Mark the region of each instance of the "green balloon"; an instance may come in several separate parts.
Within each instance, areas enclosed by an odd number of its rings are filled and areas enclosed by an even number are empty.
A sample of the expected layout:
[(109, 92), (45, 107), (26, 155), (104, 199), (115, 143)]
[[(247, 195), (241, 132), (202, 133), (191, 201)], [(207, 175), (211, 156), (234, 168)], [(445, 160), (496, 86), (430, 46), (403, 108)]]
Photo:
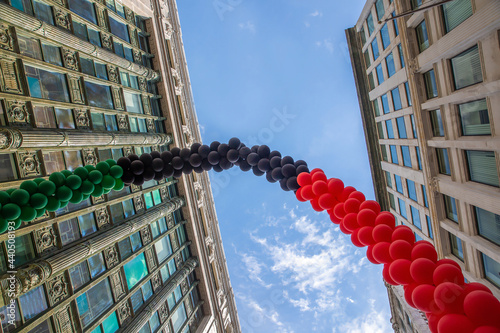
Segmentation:
[(8, 221), (2, 218), (0, 218), (0, 233), (3, 233), (7, 231), (8, 229)]
[(88, 199), (90, 196), (90, 194), (84, 194), (83, 197), (82, 201), (84, 201), (88, 200)]
[(6, 192), (10, 195), (17, 189), (15, 188), (9, 188), (11, 189), (7, 189)]
[(20, 188), (21, 189), (25, 190), (31, 195), (37, 192), (38, 188), (38, 184), (35, 182), (31, 180), (29, 180), (21, 183)]
[(117, 165), (117, 162), (113, 159), (107, 159), (105, 162), (111, 167)]
[(98, 170), (94, 170), (89, 173), (89, 178), (88, 178), (92, 183), (97, 184), (101, 183), (101, 182), (103, 178), (103, 174)]
[(123, 168), (117, 165), (110, 167), (110, 171), (109, 173), (113, 178), (117, 179), (122, 177), (124, 170), (123, 172)]
[(96, 170), (95, 166), (91, 165), (85, 165), (84, 168), (87, 169), (88, 172), (90, 172), (94, 170)]
[(79, 176), (75, 175), (71, 175), (67, 177), (66, 181), (66, 185), (73, 190), (74, 190), (78, 189), (81, 185), (82, 184), (82, 180)]
[(94, 191), (95, 187), (95, 186), (91, 181), (87, 180), (85, 180), (84, 182), (83, 180), (81, 187), (80, 186), (80, 191), (85, 195), (89, 195)]
[(6, 204), (10, 202), (10, 195), (5, 191), (0, 191), (0, 202), (2, 205)]
[(69, 170), (62, 170), (61, 172), (66, 178), (74, 174)]
[(116, 181), (115, 180), (112, 176), (108, 175), (105, 175), (103, 178), (102, 183), (101, 181), (101, 186), (106, 189), (111, 189), (116, 185)]
[(20, 220), (28, 222), (34, 220), (36, 217), (37, 212), (36, 211), (33, 207), (29, 206), (23, 206), (22, 208), (21, 206), (21, 211)]
[(113, 190), (117, 191), (121, 191), (124, 187), (124, 184), (122, 180), (120, 179), (116, 179), (116, 183), (113, 189)]
[(3, 218), (8, 220), (10, 221), (18, 219), (21, 214), (21, 210), (19, 206), (17, 204), (13, 203), (8, 203), (2, 207), (1, 213)]
[(56, 191), (56, 184), (53, 182), (49, 180), (45, 180), (39, 184), (38, 188), (39, 192), (47, 196), (52, 196)]
[(103, 161), (104, 162), (101, 162), (97, 163), (96, 168), (98, 170), (104, 175), (108, 174), (110, 168), (109, 164)]
[(100, 185), (95, 185), (95, 188), (91, 195), (94, 197), (98, 197), (102, 196), (104, 192), (102, 191), (104, 191), (102, 186)]
[(62, 208), (66, 207), (69, 203), (69, 201), (61, 201), (60, 204), (60, 208)]
[(73, 193), (72, 198), (68, 201), (74, 204), (76, 204), (80, 203), (83, 199), (83, 194), (78, 190), (74, 190)]
[(40, 209), (36, 209), (37, 215), (36, 217), (38, 218), (44, 215), (46, 211), (46, 209), (44, 208)]
[(48, 202), (48, 197), (41, 193), (37, 193), (30, 197), (30, 203), (32, 207), (38, 210), (38, 209), (42, 209), (46, 206)]
[(63, 186), (66, 178), (63, 173), (59, 172), (54, 172), (49, 176), (49, 180), (53, 182), (56, 186), (57, 187)]
[(11, 193), (11, 200), (12, 202), (17, 204), (20, 206), (26, 205), (29, 201), (30, 200), (30, 196), (29, 192), (23, 189), (17, 189)]
[(71, 189), (67, 186), (64, 185), (64, 186), (59, 187), (56, 192), (56, 196), (58, 200), (62, 201), (66, 201), (70, 200), (73, 194)]
[(111, 192), (112, 189), (110, 188), (106, 189), (103, 189), (103, 194), (109, 194), (107, 193)]
[(60, 207), (60, 201), (55, 197), (50, 197), (49, 199), (48, 197), (48, 202), (45, 208), (50, 212), (53, 212), (59, 209)]
[(79, 167), (74, 170), (74, 174), (81, 178), (82, 181), (86, 180), (88, 176), (89, 171), (85, 168), (83, 167)]
[(38, 185), (44, 181), (46, 180), (43, 178), (37, 178), (33, 180)]
[(22, 224), (22, 220), (20, 219), (16, 219), (18, 220), (15, 220), (14, 228), (17, 230), (21, 225)]

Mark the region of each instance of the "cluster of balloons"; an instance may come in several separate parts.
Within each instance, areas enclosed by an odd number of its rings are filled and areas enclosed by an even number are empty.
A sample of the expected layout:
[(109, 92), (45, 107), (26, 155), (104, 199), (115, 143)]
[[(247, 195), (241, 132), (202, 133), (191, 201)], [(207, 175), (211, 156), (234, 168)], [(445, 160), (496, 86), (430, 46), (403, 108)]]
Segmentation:
[(424, 312), (428, 319), (429, 327), (432, 332), (447, 333), (500, 333), (500, 302), (487, 287), (479, 283), (466, 283), (459, 265), (450, 259), (439, 259), (433, 244), (426, 241), (416, 241), (412, 230), (406, 226), (396, 226), (394, 216), (388, 212), (382, 212), (379, 204), (375, 201), (367, 200), (363, 194), (350, 186), (345, 187), (341, 180), (334, 178), (328, 179), (321, 169), (314, 169), (309, 173), (305, 172), (298, 175), (297, 180), (300, 187), (295, 193), (298, 200), (304, 202), (309, 201), (315, 211), (327, 211), (332, 222), (338, 225), (343, 233), (350, 235), (352, 243), (358, 247), (367, 247), (366, 255), (369, 261), (375, 264), (384, 264), (383, 275), (386, 282), (392, 285), (404, 285), (404, 298), (409, 305)]
[(238, 138), (231, 138), (228, 143), (213, 142), (209, 145), (203, 145), (195, 142), (190, 148), (181, 149), (177, 147), (161, 153), (155, 151), (138, 156), (134, 154), (118, 159), (117, 164), (123, 168), (124, 172), (122, 179), (126, 185), (134, 184), (139, 186), (152, 179), (159, 180), (170, 177), (180, 178), (182, 174), (199, 173), (212, 170), (219, 172), (229, 169), (236, 165), (243, 171), (248, 171), (252, 170), (255, 175), (260, 176), (266, 174), (266, 179), (272, 183), (279, 181), (282, 189), (286, 191), (294, 191), (298, 189), (297, 174), (309, 171), (306, 161), (295, 161), (289, 156), (282, 157), (281, 153), (277, 151), (271, 151), (267, 145), (256, 145), (250, 148), (245, 146)]
[(47, 211), (52, 212), (65, 207), (70, 203), (79, 203), (87, 199), (91, 196), (98, 197), (111, 191), (123, 189), (124, 184), (121, 178), (123, 174), (123, 169), (116, 165), (116, 161), (111, 159), (98, 163), (95, 167), (91, 165), (77, 168), (73, 171), (67, 170), (52, 173), (48, 180), (39, 178), (22, 182), (19, 189), (10, 189), (6, 191), (0, 191), (0, 233), (6, 232), (11, 221), (15, 229), (19, 228), (22, 222), (28, 222), (43, 215)]

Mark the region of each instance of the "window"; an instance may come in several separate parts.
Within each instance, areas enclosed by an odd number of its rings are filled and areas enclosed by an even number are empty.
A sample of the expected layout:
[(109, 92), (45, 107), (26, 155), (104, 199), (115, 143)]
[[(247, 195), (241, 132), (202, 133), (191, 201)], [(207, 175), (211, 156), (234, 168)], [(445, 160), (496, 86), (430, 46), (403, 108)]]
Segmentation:
[[(405, 66), (405, 64), (403, 52), (401, 44), (399, 44), (398, 47), (398, 51), (400, 59), (401, 67), (402, 68), (406, 67)], [(410, 104), (411, 106), (411, 101)]]
[(120, 22), (111, 15), (109, 15), (109, 19), (110, 29), (111, 33), (117, 36), (123, 40), (129, 43), (130, 43), (130, 39), (128, 31), (128, 28), (126, 24)]
[(20, 51), (20, 54), (30, 57), (35, 59), (42, 60), (42, 51), (41, 49), (39, 40), (35, 38), (24, 36), (20, 34), (18, 34), (18, 43)]
[(432, 240), (433, 239), (433, 235), (431, 219), (428, 215), (426, 215), (426, 219), (427, 225), (429, 236)]
[(134, 62), (134, 60), (132, 50), (131, 48), (125, 46), (124, 49), (124, 53), (125, 59), (130, 60), (128, 61)]
[(132, 93), (124, 92), (124, 98), (126, 107), (128, 112), (138, 113), (143, 114), (144, 112), (141, 99), (141, 95)]
[(408, 190), (408, 194), (409, 198), (417, 202), (418, 201), (417, 196), (415, 182), (411, 180), (407, 179), (406, 181)]
[(423, 74), (426, 90), (426, 95), (428, 99), (430, 99), (438, 96), (438, 92), (434, 70), (431, 70)]
[(15, 8), (24, 12), (30, 15), (33, 15), (33, 9), (30, 1), (15, 0), (11, 0), (11, 5)]
[(478, 207), (474, 207), (475, 214), (478, 227), (479, 236), (480, 235), (496, 244), (496, 245), (500, 245), (500, 215), (498, 215)]
[(124, 44), (113, 41), (114, 48), (115, 54), (123, 58), (125, 57), (124, 52), (123, 45)]
[(460, 89), (483, 81), (481, 66), (480, 56), (479, 55), (478, 47), (477, 45), (450, 59), (453, 74), (455, 89)]
[(396, 119), (398, 130), (399, 138), (402, 139), (406, 139), (407, 137), (406, 129), (405, 124), (404, 117), (398, 117)]
[(107, 72), (106, 65), (101, 63), (95, 62), (94, 66), (95, 64), (96, 77), (104, 80), (108, 80), (108, 76)]
[(385, 175), (386, 181), (388, 187), (392, 188), (392, 181), (391, 174), (387, 171), (385, 171)]
[(391, 193), (389, 193), (390, 205), (391, 208), (395, 210), (396, 210), (395, 199), (393, 194)]
[(373, 106), (375, 113), (376, 116), (380, 116), (380, 109), (378, 99), (375, 99), (373, 102)]
[(450, 233), (449, 232), (450, 245), (452, 254), (454, 255), (462, 261), (464, 261), (464, 258), (463, 247), (461, 239), (454, 235)]
[(381, 152), (383, 161), (389, 162), (388, 161), (386, 146), (385, 145), (381, 145)]
[(374, 25), (373, 18), (371, 12), (370, 12), (366, 20), (369, 34), (369, 36), (373, 33), (374, 29)]
[(131, 303), (134, 311), (135, 312), (139, 309), (144, 302), (143, 299), (142, 290), (140, 289), (138, 289), (130, 298)]
[(388, 100), (387, 94), (385, 94), (381, 96), (382, 105), (384, 114), (388, 114), (390, 111)]
[(164, 237), (161, 239), (154, 245), (158, 260), (159, 263), (163, 262), (165, 259), (173, 253), (169, 237)]
[(52, 7), (44, 3), (34, 0), (33, 5), (35, 13), (35, 17), (51, 25), (54, 25), (54, 20), (52, 11)]
[(90, 43), (96, 46), (101, 47), (100, 34), (98, 31), (89, 27), (87, 27), (88, 32), (89, 40)]
[(422, 170), (421, 158), (420, 154), (420, 150), (418, 146), (415, 147), (417, 159), (418, 165), (418, 169), (421, 170)]
[(106, 130), (109, 131), (117, 131), (118, 129), (118, 127), (115, 115), (111, 115), (107, 114), (103, 116), (105, 117)]
[(405, 82), (404, 85), (405, 85), (405, 89), (407, 100), (408, 106), (412, 106), (411, 95), (408, 82)]
[(86, 19), (91, 22), (95, 24), (97, 24), (96, 16), (94, 7), (93, 3), (87, 0), (69, 0), (68, 2), (69, 8), (71, 11)]
[(82, 160), (81, 151), (77, 150), (79, 151), (65, 151), (63, 152), (66, 168), (71, 171), (72, 171), (79, 167), (83, 166)]
[(84, 285), (90, 281), (90, 274), (88, 266), (87, 261), (84, 261), (72, 267), (68, 270), (70, 277), (73, 289), (73, 290), (77, 290)]
[(108, 316), (108, 317), (104, 319), (102, 323), (103, 333), (113, 333), (117, 331), (118, 331), (119, 327), (117, 316), (115, 311)]
[(93, 278), (99, 275), (106, 270), (104, 263), (103, 257), (101, 253), (98, 253), (88, 259), (88, 260), (91, 276)]
[(416, 28), (415, 27), (416, 32), (419, 50), (421, 52), (422, 52), (429, 47), (429, 43), (426, 25), (426, 23), (424, 19), (420, 24), (418, 24)]
[(429, 112), (433, 134), (434, 137), (443, 137), (444, 135), (444, 129), (440, 110), (438, 108), (437, 110), (433, 110)]
[(391, 93), (394, 109), (396, 111), (402, 109), (402, 105), (401, 100), (399, 89), (397, 86), (396, 88), (391, 91)]
[(130, 290), (139, 282), (148, 275), (148, 271), (145, 258), (144, 253), (141, 254), (134, 258), (123, 266), (123, 268), (127, 282), (128, 290)]
[(386, 125), (388, 139), (393, 139), (395, 138), (394, 135), (392, 121), (391, 119), (385, 121)]
[(417, 139), (418, 137), (416, 129), (416, 127), (413, 113), (412, 115), (410, 115), (411, 124), (412, 126), (413, 138)]
[(113, 302), (111, 291), (108, 279), (106, 278), (93, 287), (83, 294), (77, 297), (76, 301), (79, 314), (83, 327), (87, 326), (103, 313), (104, 313), (106, 309), (110, 307)]
[(108, 86), (90, 82), (86, 81), (85, 85), (90, 106), (98, 107), (108, 109), (113, 109), (113, 101), (110, 87)]
[(394, 75), (396, 71), (393, 57), (393, 53), (391, 52), (386, 58), (386, 63), (388, 75), (390, 77)]
[(384, 76), (382, 66), (382, 64), (380, 64), (376, 66), (377, 78), (378, 85), (382, 84), (384, 81)]
[(55, 111), (55, 116), (57, 123), (57, 127), (61, 129), (75, 129), (75, 125), (73, 115), (73, 111), (70, 109), (62, 109), (56, 108)]
[(83, 40), (88, 41), (89, 39), (88, 30), (87, 32), (87, 27), (85, 24), (74, 19), (72, 21), (73, 25), (73, 29), (75, 36), (76, 36)]
[(130, 87), (130, 78), (128, 73), (121, 71), (120, 72), (120, 78), (121, 84), (125, 86)]
[(376, 37), (372, 42), (371, 44), (372, 50), (374, 61), (379, 57), (379, 51)]
[(95, 73), (94, 64), (93, 60), (87, 58), (81, 57), (80, 58), (80, 62), (82, 73), (87, 74), (92, 76), (96, 76)]
[(412, 166), (410, 151), (408, 146), (401, 146), (403, 161), (403, 165), (411, 168)]
[(414, 207), (410, 205), (412, 218), (413, 224), (414, 225), (419, 229), (422, 230), (422, 228), (420, 218), (420, 214), (419, 210)]
[(144, 194), (144, 198), (146, 209), (149, 209), (153, 207), (154, 205), (151, 192)]
[(450, 162), (449, 164), (448, 152), (446, 148), (436, 148), (436, 152), (438, 161), (439, 173), (449, 175), (451, 175)]
[(365, 64), (366, 68), (370, 67), (371, 63), (369, 53), (367, 49), (363, 54), (364, 56)]
[(427, 196), (426, 189), (425, 185), (421, 185), (421, 187), (423, 195), (424, 202), (424, 206), (428, 208), (429, 207), (428, 200)]
[[(395, 34), (395, 36), (398, 36), (399, 35), (399, 31), (397, 21), (397, 19), (393, 19), (392, 21), (393, 23)], [(395, 12), (392, 12), (391, 15), (393, 17), (396, 15)]]
[(400, 213), (400, 215), (406, 219), (407, 219), (407, 214), (405, 202), (400, 198), (398, 198), (398, 202)]
[(70, 102), (66, 78), (65, 74), (44, 70), (26, 65), (25, 64), (25, 69), (30, 93), (32, 97), (40, 98), (63, 102)]
[(397, 164), (399, 164), (398, 159), (396, 146), (392, 145), (390, 145), (391, 157), (392, 163)]
[(370, 90), (373, 90), (375, 87), (373, 75), (373, 72), (370, 72), (368, 75), (369, 86)]
[(384, 135), (382, 122), (377, 122), (377, 127), (379, 138), (380, 139), (384, 139)]
[(382, 20), (383, 16), (384, 16), (385, 12), (383, 1), (384, 0), (377, 0), (375, 4), (377, 15), (378, 20)]
[(455, 28), (469, 17), (472, 16), (472, 7), (471, 0), (456, 0), (449, 3), (442, 4), (442, 8), (446, 32), (448, 32)]
[[(142, 33), (139, 33), (138, 35), (139, 45), (140, 49), (148, 53), (150, 53), (149, 45), (147, 37)], [(361, 30), (361, 35), (362, 43), (364, 44), (366, 43), (366, 39), (364, 29), (363, 27)]]
[(395, 175), (396, 189), (399, 193), (404, 194), (403, 189), (401, 176), (400, 176), (396, 174)]
[(380, 31), (382, 40), (383, 47), (384, 51), (390, 44), (391, 43), (388, 29), (387, 24), (384, 24)]
[(416, 9), (422, 5), (423, 0), (411, 0), (412, 9)]
[(15, 267), (19, 267), (32, 260), (35, 258), (35, 253), (33, 245), (35, 244), (32, 242), (30, 234), (26, 234), (28, 235), (19, 236), (15, 238)]
[(472, 135), (491, 135), (491, 131), (487, 105), (485, 98), (481, 100), (475, 101), (458, 105), (459, 113), (461, 122), (462, 134), (463, 136)]
[(175, 332), (179, 332), (180, 329), (185, 321), (186, 321), (187, 317), (185, 308), (184, 303), (181, 303), (181, 304), (178, 308), (172, 315), (171, 319), (174, 331)]
[(482, 254), (483, 261), (484, 267), (485, 278), (494, 284), (499, 288), (500, 288), (500, 263), (499, 263), (485, 254)]
[(145, 301), (149, 299), (153, 294), (152, 285), (151, 286), (151, 281), (147, 281), (141, 288), (144, 300)]
[(447, 218), (454, 221), (458, 223), (458, 217), (456, 199), (452, 197), (443, 194), (444, 203), (446, 215)]
[(136, 251), (142, 247), (142, 242), (140, 236), (140, 232), (137, 232), (133, 234), (130, 236), (131, 243), (132, 245), (132, 249), (134, 252)]
[(467, 159), (468, 164), (469, 174), (470, 180), (481, 183), (498, 187), (500, 186), (499, 181), (498, 172), (497, 168), (496, 163), (495, 153), (491, 151), (478, 151), (468, 150), (465, 151)]
[(133, 132), (138, 132), (138, 123), (137, 118), (129, 117), (129, 121), (130, 131)]
[(105, 130), (106, 126), (105, 127), (104, 114), (98, 113), (91, 113), (91, 117), (93, 129), (96, 130)]
[(34, 317), (38, 314), (47, 309), (48, 307), (43, 285), (31, 290), (24, 294), (19, 297), (19, 302), (23, 315), (24, 320), (26, 321)]

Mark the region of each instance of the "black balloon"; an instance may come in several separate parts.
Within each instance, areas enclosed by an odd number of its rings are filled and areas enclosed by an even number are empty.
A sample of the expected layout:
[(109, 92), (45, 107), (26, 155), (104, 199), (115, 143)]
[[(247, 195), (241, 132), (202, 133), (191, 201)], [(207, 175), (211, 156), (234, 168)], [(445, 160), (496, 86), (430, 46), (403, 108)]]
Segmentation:
[(128, 157), (130, 160), (132, 162), (136, 160), (139, 160), (139, 156), (135, 154), (130, 154)]
[(163, 160), (160, 158), (155, 158), (154, 160), (153, 158), (152, 164), (153, 170), (156, 172), (161, 172), (163, 170), (164, 164)]
[(230, 146), (224, 143), (222, 144), (220, 144), (217, 150), (220, 156), (225, 157), (227, 154), (230, 148), (228, 147)]
[(282, 169), (281, 167), (277, 167), (272, 170), (272, 175), (273, 179), (278, 180), (280, 180), (284, 178), (283, 174), (282, 173)]
[(247, 171), (251, 170), (253, 168), (247, 163), (249, 162), (242, 160), (239, 164), (239, 166), (241, 170), (246, 172)]
[(165, 165), (163, 170), (162, 171), (163, 174), (165, 178), (168, 178), (173, 176), (175, 170), (174, 169), (171, 165)]
[(241, 141), (238, 138), (234, 137), (230, 139), (228, 143), (229, 147), (233, 149), (237, 149), (240, 148)]
[(246, 147), (243, 147), (239, 149), (239, 153), (242, 158), (245, 159), (246, 159), (248, 155), (252, 152), (250, 148)]
[(165, 151), (161, 153), (161, 158), (166, 166), (168, 164), (172, 161), (173, 156), (171, 152), (169, 151)]
[(216, 164), (218, 165), (214, 165), (213, 167), (213, 170), (216, 172), (221, 172), (224, 170), (219, 166), (221, 165)]
[(125, 170), (121, 178), (122, 180), (125, 184), (129, 184), (133, 183), (133, 182), (135, 178), (133, 173), (129, 170), (126, 171)]
[(294, 165), (296, 168), (301, 165), (303, 165), (307, 166), (307, 163), (303, 160), (298, 160), (296, 161), (295, 161)]
[(155, 172), (155, 175), (153, 179), (157, 181), (159, 181), (163, 179), (163, 175), (162, 172)]
[(179, 156), (179, 154), (181, 150), (179, 147), (175, 147), (170, 150), (170, 151), (174, 157), (177, 156)]
[(143, 174), (144, 180), (144, 181), (148, 181), (153, 179), (155, 175), (155, 171), (151, 168), (153, 167), (149, 167), (145, 169)]
[(191, 154), (191, 150), (188, 148), (184, 148), (180, 151), (179, 156), (185, 161), (189, 161), (190, 156)]
[(272, 169), (277, 168), (275, 167), (280, 167), (281, 165), (281, 157), (277, 156), (275, 156), (270, 159), (270, 165)]
[(153, 159), (151, 155), (152, 154), (147, 153), (143, 153), (140, 157), (140, 161), (142, 161), (145, 167), (153, 165), (152, 164)]
[(267, 171), (271, 170), (270, 163), (269, 165), (269, 160), (267, 158), (263, 158), (259, 160), (258, 165), (259, 170), (263, 172), (267, 172)]
[(252, 170), (254, 174), (254, 175), (259, 176), (261, 176), (265, 173), (261, 171), (260, 171), (257, 166), (253, 166), (252, 169)]
[(153, 160), (156, 158), (160, 158), (161, 156), (161, 154), (157, 151), (153, 151), (150, 153), (152, 158), (153, 158)]
[(189, 162), (185, 162), (182, 171), (185, 174), (191, 174), (193, 170), (193, 168)]
[(293, 158), (289, 156), (284, 156), (286, 157), (283, 157), (281, 161), (281, 165), (282, 167), (287, 164), (292, 164), (293, 166), (294, 162)]
[(296, 172), (298, 176), (301, 173), (305, 172), (309, 172), (309, 170), (307, 166), (305, 165), (301, 165), (297, 167)]
[(141, 186), (144, 184), (144, 179), (142, 175), (136, 175), (134, 180), (133, 183), (134, 185)]
[(212, 165), (207, 159), (203, 159), (202, 161), (201, 168), (205, 171), (210, 171), (212, 169)]
[(226, 156), (228, 160), (232, 163), (235, 163), (239, 158), (239, 151), (235, 149), (230, 149), (227, 154)]
[(275, 183), (276, 181), (277, 180), (273, 179), (271, 172), (272, 171), (268, 171), (267, 173), (266, 171), (266, 177), (267, 181), (271, 183)]
[(286, 185), (287, 183), (287, 187), (292, 191), (295, 191), (299, 189), (300, 187), (297, 181), (297, 177), (293, 176), (288, 179)]
[(200, 166), (193, 168), (193, 171), (197, 173), (201, 173), (204, 172), (204, 169)]
[(131, 160), (129, 158), (125, 157), (120, 157), (117, 161), (117, 165), (118, 165), (123, 168), (121, 169), (128, 170), (131, 164)]
[(260, 159), (259, 155), (256, 153), (250, 153), (247, 158), (246, 160), (250, 166), (256, 166), (258, 163)]
[(181, 170), (183, 168), (184, 164), (184, 162), (182, 158), (178, 156), (175, 156), (172, 160), (172, 165), (175, 170)]
[(251, 147), (251, 152), (257, 153), (259, 146), (260, 145), (255, 145)]
[(282, 172), (286, 179), (287, 178), (292, 177), (292, 176), (296, 176), (296, 169), (293, 164), (285, 164), (282, 168)]
[(219, 163), (220, 167), (224, 170), (226, 170), (230, 169), (233, 165), (228, 159), (223, 157), (220, 161)]
[(183, 174), (182, 169), (178, 169), (180, 170), (175, 170), (173, 174), (173, 177), (176, 178), (180, 178), (182, 175)]
[(217, 151), (218, 147), (220, 144), (221, 143), (217, 141), (213, 141), (210, 145), (210, 146), (211, 151)]
[(189, 163), (195, 168), (201, 166), (202, 161), (202, 157), (197, 153), (195, 153), (190, 156)]
[(272, 151), (269, 155), (269, 159), (272, 159), (273, 157), (277, 157), (276, 156), (281, 158), (282, 156), (280, 152), (275, 150), (276, 151)]
[(134, 175), (141, 175), (144, 171), (144, 165), (142, 161), (138, 160), (134, 160), (131, 164), (130, 169)]
[(285, 178), (279, 181), (280, 185), (281, 188), (285, 191), (290, 191), (290, 190), (287, 185), (287, 179)]
[(220, 160), (220, 156), (217, 151), (213, 151), (209, 153), (208, 157), (208, 161), (209, 161), (211, 165), (216, 165), (218, 164)]
[(261, 158), (268, 158), (270, 153), (270, 148), (266, 145), (261, 145), (258, 149), (257, 153), (258, 153)]
[(191, 146), (191, 151), (192, 155), (194, 153), (198, 153), (199, 147), (201, 147), (201, 144), (199, 143), (193, 143)]
[(198, 154), (204, 159), (208, 157), (208, 155), (210, 152), (211, 151), (209, 146), (207, 145), (201, 145), (198, 150)]

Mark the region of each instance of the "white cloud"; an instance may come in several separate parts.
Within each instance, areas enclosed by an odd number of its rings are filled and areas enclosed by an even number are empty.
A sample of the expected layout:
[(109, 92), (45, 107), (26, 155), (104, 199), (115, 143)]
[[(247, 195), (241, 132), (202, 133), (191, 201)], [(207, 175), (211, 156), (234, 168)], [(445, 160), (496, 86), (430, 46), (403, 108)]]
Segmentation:
[(331, 40), (332, 39), (325, 39), (322, 41), (316, 41), (315, 44), (318, 47), (324, 47), (329, 53), (333, 54), (334, 50), (334, 46)]
[(310, 16), (315, 17), (322, 17), (323, 15), (323, 13), (318, 11), (317, 9), (316, 11), (313, 11), (315, 12), (309, 14)]
[(240, 29), (245, 30), (247, 30), (253, 34), (255, 34), (256, 30), (254, 23), (250, 21), (248, 21), (244, 23), (241, 23), (238, 25)]
[(240, 318), (243, 330), (248, 329), (259, 331), (258, 329), (264, 327), (269, 328), (265, 321), (269, 322), (275, 326), (273, 330), (274, 332), (283, 333), (294, 333), (294, 331), (287, 325), (281, 321), (279, 313), (276, 310), (273, 305), (266, 303), (269, 307), (263, 304), (260, 304), (254, 300), (251, 296), (247, 296), (241, 293), (238, 293), (234, 296), (240, 299), (252, 310), (248, 318)]
[(370, 313), (367, 315), (359, 316), (348, 322), (343, 323), (338, 327), (333, 329), (332, 333), (363, 333), (367, 332), (374, 333), (383, 333), (392, 332), (389, 318), (390, 316), (384, 312), (377, 311), (375, 308), (375, 301), (372, 299), (369, 301), (371, 309)]
[(248, 277), (252, 280), (257, 282), (263, 286), (263, 287), (268, 288), (272, 287), (272, 284), (267, 284), (261, 279), (262, 268), (266, 266), (262, 263), (256, 258), (255, 257), (245, 253), (241, 256), (244, 264), (249, 274), (250, 275)]
[(305, 21), (304, 24), (306, 27), (307, 28), (311, 27), (310, 26), (310, 23), (307, 21)]

